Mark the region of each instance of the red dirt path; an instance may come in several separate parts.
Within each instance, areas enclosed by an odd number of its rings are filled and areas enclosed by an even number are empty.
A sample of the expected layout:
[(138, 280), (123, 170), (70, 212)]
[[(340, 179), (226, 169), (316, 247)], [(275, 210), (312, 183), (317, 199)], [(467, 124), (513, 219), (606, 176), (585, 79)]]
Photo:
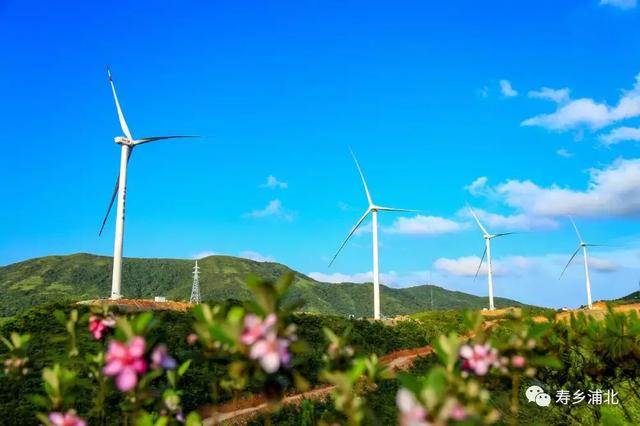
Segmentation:
[[(268, 408), (267, 404), (262, 396), (254, 396), (229, 403), (217, 407), (215, 412), (206, 413), (208, 418), (202, 424), (206, 426), (210, 426), (218, 424), (233, 425), (245, 425), (252, 418), (256, 415), (264, 411)], [(393, 371), (398, 370), (406, 370), (410, 368), (413, 362), (416, 357), (429, 355), (433, 352), (433, 347), (429, 345), (424, 347), (397, 351), (383, 356), (379, 360)], [(312, 400), (323, 400), (327, 398), (334, 387), (332, 386), (321, 386), (305, 392), (293, 394), (285, 397), (281, 405), (299, 404), (303, 399)]]

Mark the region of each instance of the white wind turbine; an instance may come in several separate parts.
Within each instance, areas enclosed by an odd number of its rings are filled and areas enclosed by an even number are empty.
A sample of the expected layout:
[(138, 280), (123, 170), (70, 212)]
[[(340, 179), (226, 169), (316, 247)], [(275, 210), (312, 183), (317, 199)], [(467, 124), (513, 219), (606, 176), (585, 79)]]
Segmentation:
[(491, 240), (498, 237), (514, 234), (513, 232), (493, 234), (490, 234), (482, 224), (474, 211), (470, 205), (467, 205), (476, 222), (483, 233), (483, 237), (485, 241), (485, 248), (474, 278), (474, 280), (477, 278), (485, 257), (487, 257), (487, 277), (489, 297), (489, 310), (495, 310), (493, 291), (493, 275), (491, 257)]
[(116, 220), (114, 250), (112, 284), (111, 299), (118, 299), (122, 297), (121, 292), (121, 283), (122, 261), (126, 188), (127, 170), (128, 162), (135, 147), (139, 145), (165, 139), (182, 138), (189, 138), (195, 136), (163, 136), (134, 139), (128, 127), (118, 100), (112, 76), (109, 68), (107, 71), (116, 107), (119, 120), (124, 136), (115, 137), (115, 143), (121, 145), (121, 153), (120, 172), (116, 182), (108, 208), (98, 235), (100, 235), (104, 229), (116, 196), (118, 197)]
[(373, 257), (373, 275), (374, 307), (374, 319), (380, 319), (380, 300), (379, 277), (378, 235), (378, 211), (416, 212), (416, 210), (401, 209), (397, 208), (383, 207), (377, 205), (373, 203), (368, 187), (361, 169), (353, 151), (351, 152), (362, 181), (368, 201), (368, 208), (349, 233), (328, 265), (331, 266), (338, 255), (349, 239), (355, 232), (369, 214), (371, 213), (372, 221)]
[(577, 227), (575, 223), (570, 216), (569, 218), (574, 228), (579, 241), (578, 246), (569, 260), (565, 266), (559, 278), (563, 278), (562, 277), (569, 265), (573, 260), (581, 248), (583, 252), (584, 267), (585, 275), (585, 281), (587, 297), (587, 303), (588, 309), (592, 309), (591, 285), (590, 280), (588, 261), (588, 256), (587, 247), (597, 247), (603, 245), (597, 244), (590, 244), (585, 242), (581, 236)]

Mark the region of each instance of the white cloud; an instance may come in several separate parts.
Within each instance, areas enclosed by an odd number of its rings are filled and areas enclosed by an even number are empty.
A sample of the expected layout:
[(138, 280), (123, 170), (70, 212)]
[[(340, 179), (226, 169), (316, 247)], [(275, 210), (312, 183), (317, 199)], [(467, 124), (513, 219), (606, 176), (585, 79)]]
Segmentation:
[(353, 210), (353, 207), (349, 205), (349, 204), (339, 200), (337, 204), (339, 209), (343, 211), (348, 211)]
[(569, 158), (574, 156), (574, 154), (564, 148), (561, 148), (556, 151), (556, 153), (557, 155), (562, 157)]
[(411, 218), (403, 217), (397, 218), (390, 227), (383, 228), (384, 232), (395, 234), (424, 235), (435, 235), (460, 231), (463, 227), (463, 225), (450, 219), (434, 216), (417, 215)]
[(500, 80), (499, 82), (501, 93), (506, 97), (513, 97), (517, 96), (518, 92), (517, 91), (513, 89), (509, 80)]
[[(433, 263), (436, 270), (442, 273), (459, 276), (471, 277), (475, 276), (479, 264), (481, 260), (479, 256), (467, 256), (454, 259), (448, 258), (439, 258)], [(507, 272), (501, 262), (492, 259), (492, 271), (495, 276), (503, 275)], [(478, 274), (486, 274), (487, 272), (486, 258), (483, 262)]]
[(611, 145), (616, 144), (623, 141), (640, 141), (640, 128), (625, 127), (623, 126), (614, 129), (608, 133), (600, 136), (601, 141), (606, 145)]
[[(370, 283), (374, 280), (372, 270), (367, 272), (360, 272), (349, 274), (337, 272), (333, 273), (311, 272), (306, 275), (320, 282), (331, 283)], [(381, 283), (390, 286), (404, 286), (422, 284), (427, 282), (429, 275), (429, 271), (417, 271), (409, 272), (405, 274), (401, 274), (394, 271), (379, 274)]]
[(196, 259), (196, 260), (211, 256), (218, 255), (219, 253), (212, 251), (201, 251), (203, 252), (199, 252), (192, 255), (192, 259)]
[(536, 216), (555, 216), (568, 215), (598, 217), (628, 217), (640, 214), (640, 159), (634, 159), (628, 160), (620, 159), (605, 168), (589, 170), (590, 178), (586, 190), (574, 190), (566, 188), (562, 188), (555, 184), (548, 187), (542, 187), (529, 180), (522, 181), (516, 180), (510, 180), (498, 186), (494, 189), (507, 205), (520, 209), (526, 214)]
[(555, 112), (547, 114), (541, 114), (523, 121), (520, 126), (537, 126), (553, 130), (563, 131), (583, 126), (587, 126), (593, 129), (599, 129), (618, 121), (640, 116), (640, 74), (635, 76), (636, 81), (632, 90), (624, 91), (616, 106), (610, 106), (603, 102), (597, 102), (591, 98), (582, 98), (569, 101), (559, 105)]
[(271, 216), (276, 217), (280, 217), (288, 221), (293, 220), (294, 214), (287, 212), (283, 209), (281, 201), (277, 199), (273, 199), (275, 200), (271, 200), (265, 208), (260, 210), (255, 210), (249, 213), (245, 214), (246, 217), (259, 218), (267, 217)]
[(357, 283), (372, 282), (372, 272), (350, 274), (346, 274), (338, 272), (329, 274), (318, 272), (311, 272), (306, 274), (317, 281), (331, 283), (337, 283), (350, 282)]
[[(515, 276), (530, 272), (533, 268), (539, 268), (542, 264), (539, 258), (535, 257), (517, 256), (507, 256), (496, 259), (492, 257), (492, 271), (494, 276)], [(480, 256), (464, 256), (457, 258), (439, 258), (434, 262), (434, 266), (437, 271), (443, 274), (466, 277), (471, 277), (475, 276), (480, 260)], [(487, 274), (487, 259), (485, 258), (479, 271), (478, 276)]]
[(608, 259), (596, 257), (589, 257), (589, 264), (590, 268), (595, 270), (599, 272), (613, 272), (618, 269), (618, 265), (613, 261)]
[(247, 250), (239, 253), (239, 257), (245, 258), (248, 259), (259, 262), (275, 262), (275, 258), (271, 256), (267, 255), (266, 256), (254, 251)]
[(538, 126), (553, 130), (566, 130), (581, 125), (588, 125), (594, 128), (600, 128), (608, 124), (611, 120), (609, 107), (604, 104), (598, 104), (594, 100), (586, 98), (582, 98), (570, 102), (557, 109), (555, 113), (537, 115), (522, 122), (521, 126)]
[[(555, 220), (545, 217), (535, 216), (522, 213), (509, 215), (502, 215), (485, 211), (485, 210), (474, 208), (474, 210), (483, 225), (488, 228), (490, 232), (495, 230), (497, 232), (505, 230), (535, 230), (556, 229), (559, 225)], [(461, 209), (458, 214), (464, 217), (473, 218), (468, 209)]]
[(558, 89), (554, 89), (546, 87), (542, 87), (540, 90), (534, 91), (529, 91), (527, 95), (531, 98), (534, 98), (550, 100), (554, 102), (559, 103), (564, 102), (569, 100), (570, 90), (567, 88)]
[(475, 196), (486, 195), (486, 186), (488, 179), (486, 176), (481, 176), (476, 179), (470, 184), (464, 187), (463, 189), (467, 190), (471, 195)]
[(638, 0), (601, 0), (599, 5), (608, 5), (622, 9), (631, 9), (636, 7), (637, 1)]
[(260, 185), (259, 186), (259, 187), (264, 188), (280, 188), (285, 189), (288, 187), (288, 183), (286, 182), (279, 181), (275, 176), (271, 175), (270, 174), (267, 178), (266, 182)]

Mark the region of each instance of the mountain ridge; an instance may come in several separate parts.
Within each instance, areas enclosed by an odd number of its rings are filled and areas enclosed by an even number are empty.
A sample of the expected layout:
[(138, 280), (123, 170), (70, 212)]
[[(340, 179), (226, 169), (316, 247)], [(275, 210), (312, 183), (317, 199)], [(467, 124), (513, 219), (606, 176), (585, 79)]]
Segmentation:
[[(252, 297), (245, 283), (246, 277), (251, 274), (268, 279), (275, 279), (288, 272), (294, 273), (295, 279), (289, 295), (290, 300), (302, 300), (306, 303), (301, 310), (325, 314), (370, 316), (372, 307), (372, 283), (327, 283), (318, 281), (285, 265), (274, 262), (260, 262), (232, 256), (213, 255), (198, 260), (200, 268), (200, 282), (202, 299), (207, 301), (233, 299), (246, 300)], [(0, 317), (12, 316), (28, 307), (55, 299), (66, 298), (82, 300), (108, 297), (111, 285), (111, 257), (84, 253), (77, 253), (68, 255), (56, 255), (33, 258), (0, 267)], [(163, 295), (172, 300), (188, 300), (190, 295), (194, 260), (165, 258), (125, 258), (123, 264), (123, 296), (130, 298), (150, 298)], [(458, 291), (448, 290), (432, 284), (425, 284), (402, 288), (395, 288), (381, 285), (381, 303), (383, 315), (392, 316), (431, 310), (433, 293), (433, 310), (474, 308), (479, 309), (487, 306), (487, 298)], [(521, 302), (496, 297), (496, 306), (524, 306)]]

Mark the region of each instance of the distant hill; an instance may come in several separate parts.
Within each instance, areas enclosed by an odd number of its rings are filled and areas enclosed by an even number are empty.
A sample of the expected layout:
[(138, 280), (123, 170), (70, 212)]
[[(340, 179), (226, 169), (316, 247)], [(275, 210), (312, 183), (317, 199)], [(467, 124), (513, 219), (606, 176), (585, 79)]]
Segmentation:
[(629, 303), (636, 302), (640, 302), (640, 291), (635, 291), (626, 296), (616, 300), (619, 301)]
[[(76, 254), (65, 256), (51, 256), (38, 258), (0, 267), (0, 317), (12, 316), (31, 306), (58, 299), (69, 298), (80, 300), (109, 297), (111, 284), (111, 258), (89, 254)], [(294, 272), (296, 276), (289, 298), (305, 300), (304, 311), (340, 315), (370, 316), (372, 309), (372, 284), (344, 283), (340, 284), (322, 283), (278, 263), (262, 262), (227, 256), (210, 256), (199, 261), (202, 300), (249, 299), (251, 295), (245, 283), (246, 278), (250, 273), (264, 278), (275, 279), (287, 272)], [(182, 259), (148, 259), (126, 258), (123, 264), (123, 295), (128, 298), (150, 298), (162, 295), (174, 300), (188, 300), (191, 290), (193, 261)], [(393, 316), (430, 310), (432, 305), (431, 298), (433, 294), (433, 309), (438, 310), (486, 307), (488, 299), (431, 285), (421, 285), (413, 287), (398, 289), (381, 286), (381, 308), (384, 315)], [(520, 302), (496, 297), (495, 301), (496, 307), (523, 306)]]

